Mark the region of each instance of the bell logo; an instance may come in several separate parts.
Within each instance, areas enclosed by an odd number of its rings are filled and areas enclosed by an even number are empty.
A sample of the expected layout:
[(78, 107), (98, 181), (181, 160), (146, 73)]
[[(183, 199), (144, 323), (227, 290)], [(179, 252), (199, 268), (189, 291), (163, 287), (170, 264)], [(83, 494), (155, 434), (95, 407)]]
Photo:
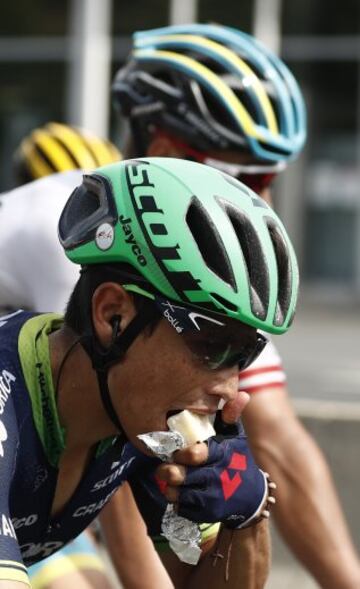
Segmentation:
[[(239, 473), (241, 471), (245, 471), (247, 468), (247, 461), (245, 455), (234, 452), (229, 463), (228, 468), (223, 470), (220, 476), (223, 492), (225, 500), (228, 500), (235, 493), (237, 489), (242, 483), (242, 479)], [(228, 470), (233, 470), (237, 471), (235, 475), (231, 478)]]

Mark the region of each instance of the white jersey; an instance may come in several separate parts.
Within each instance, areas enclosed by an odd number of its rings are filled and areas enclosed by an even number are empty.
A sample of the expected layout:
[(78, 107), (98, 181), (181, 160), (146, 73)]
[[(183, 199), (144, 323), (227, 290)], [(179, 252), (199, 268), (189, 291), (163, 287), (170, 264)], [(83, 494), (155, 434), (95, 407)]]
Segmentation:
[(70, 294), (79, 276), (79, 266), (70, 262), (66, 257), (57, 237), (57, 224), (64, 205), (72, 192), (82, 181), (82, 171), (78, 170), (45, 177), (8, 192), (0, 196), (0, 308), (24, 308), (36, 311), (52, 311), (63, 312)]

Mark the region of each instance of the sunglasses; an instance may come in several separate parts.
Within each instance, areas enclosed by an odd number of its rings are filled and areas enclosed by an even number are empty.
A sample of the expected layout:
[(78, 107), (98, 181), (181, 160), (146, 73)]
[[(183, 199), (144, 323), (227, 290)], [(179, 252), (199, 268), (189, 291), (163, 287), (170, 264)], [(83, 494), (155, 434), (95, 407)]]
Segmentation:
[(152, 299), (158, 311), (183, 339), (186, 345), (193, 355), (202, 365), (211, 370), (218, 370), (237, 366), (239, 370), (244, 370), (258, 357), (268, 342), (265, 336), (257, 332), (251, 335), (239, 334), (238, 330), (234, 329), (234, 325), (221, 321), (216, 313), (203, 312), (197, 308), (177, 304), (162, 297), (146, 291), (136, 285), (122, 285), (125, 289)]
[[(229, 162), (210, 157), (205, 153), (194, 149), (185, 143), (172, 136), (168, 135), (174, 145), (183, 151), (188, 159), (194, 160), (214, 168), (229, 175), (243, 183), (258, 194), (270, 186), (277, 174), (285, 169), (286, 165), (284, 162), (279, 162), (273, 165), (265, 166), (250, 164), (241, 164)], [(161, 136), (168, 136), (162, 132), (157, 132)]]

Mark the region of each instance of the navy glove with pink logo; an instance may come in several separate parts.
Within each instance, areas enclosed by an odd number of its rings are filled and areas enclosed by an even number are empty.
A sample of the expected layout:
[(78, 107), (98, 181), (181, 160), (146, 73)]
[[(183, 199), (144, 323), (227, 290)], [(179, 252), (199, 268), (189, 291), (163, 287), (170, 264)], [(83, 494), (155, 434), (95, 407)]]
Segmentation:
[[(262, 517), (269, 517), (269, 505), (276, 502), (270, 493), (277, 486), (268, 479), (268, 475), (259, 469), (255, 463), (248, 445), (246, 436), (240, 423), (232, 425), (225, 425), (218, 416), (214, 424), (218, 435), (208, 439), (208, 458), (206, 463), (196, 466), (185, 466), (185, 481), (176, 487), (178, 491), (176, 510), (179, 515), (198, 523), (224, 522), (228, 528), (242, 528), (252, 524)], [(164, 480), (160, 480), (153, 471), (143, 471), (141, 477), (131, 481), (131, 485), (150, 534), (155, 535), (161, 533), (161, 520), (168, 504), (165, 494), (169, 485)], [(154, 501), (149, 504), (149, 497)]]
[(196, 522), (224, 522), (227, 528), (239, 528), (246, 527), (262, 516), (268, 517), (267, 505), (269, 493), (268, 477), (255, 463), (249, 448), (246, 435), (239, 432), (240, 426), (224, 426), (223, 431), (238, 435), (227, 436), (221, 435), (208, 439), (209, 456), (206, 463), (198, 467), (187, 466), (185, 482), (179, 487), (178, 514)]

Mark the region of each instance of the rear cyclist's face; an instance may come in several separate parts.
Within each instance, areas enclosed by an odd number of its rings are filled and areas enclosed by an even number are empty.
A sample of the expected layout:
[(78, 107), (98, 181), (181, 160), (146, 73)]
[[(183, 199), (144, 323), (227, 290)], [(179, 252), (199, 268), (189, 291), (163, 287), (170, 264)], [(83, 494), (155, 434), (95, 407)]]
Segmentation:
[[(143, 334), (136, 339), (127, 352), (126, 361), (113, 367), (109, 374), (109, 389), (119, 418), (131, 442), (143, 450), (142, 444), (137, 441), (137, 435), (148, 431), (167, 430), (167, 419), (170, 413), (187, 409), (203, 415), (212, 414), (216, 411), (220, 400), (231, 401), (237, 396), (238, 380), (238, 370), (236, 366), (230, 368), (211, 370), (198, 360), (189, 349), (182, 338), (166, 320), (162, 319), (151, 335)], [(236, 323), (236, 338), (253, 337), (255, 330), (250, 327)]]
[[(154, 136), (148, 147), (146, 155), (150, 157), (174, 157), (182, 159), (186, 159), (188, 155), (185, 150), (181, 147), (181, 143), (173, 142), (171, 137), (165, 134), (159, 134)], [(207, 158), (211, 159), (229, 164), (237, 164), (242, 166), (247, 165), (256, 165), (258, 164), (251, 155), (234, 150), (211, 150), (206, 153)], [(255, 186), (251, 186), (251, 176), (247, 176), (242, 181), (250, 186), (262, 198), (272, 207), (272, 199), (270, 186), (258, 188), (255, 179)], [(196, 158), (199, 161), (203, 161)]]

